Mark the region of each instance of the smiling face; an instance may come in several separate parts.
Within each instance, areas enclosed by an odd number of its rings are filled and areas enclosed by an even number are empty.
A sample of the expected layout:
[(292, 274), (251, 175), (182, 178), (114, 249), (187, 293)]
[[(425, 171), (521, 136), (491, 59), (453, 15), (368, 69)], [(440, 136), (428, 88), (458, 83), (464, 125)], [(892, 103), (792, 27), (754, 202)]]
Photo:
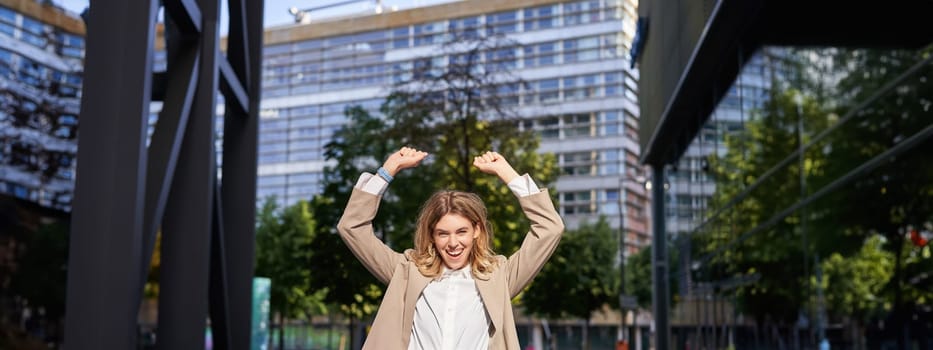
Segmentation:
[(480, 232), (479, 228), (466, 218), (457, 214), (445, 214), (436, 224), (431, 235), (433, 244), (445, 265), (450, 269), (455, 270), (459, 269), (469, 264), (472, 259), (472, 253), (474, 242), (479, 236)]
[(434, 278), (440, 276), (444, 267), (451, 269), (470, 268), (475, 277), (486, 278), (495, 267), (497, 260), (495, 253), (491, 248), (492, 230), (487, 219), (487, 211), (481, 199), (476, 194), (460, 191), (442, 190), (433, 194), (422, 207), (417, 220), (414, 237), (414, 250), (411, 255), (422, 274), (427, 277)]

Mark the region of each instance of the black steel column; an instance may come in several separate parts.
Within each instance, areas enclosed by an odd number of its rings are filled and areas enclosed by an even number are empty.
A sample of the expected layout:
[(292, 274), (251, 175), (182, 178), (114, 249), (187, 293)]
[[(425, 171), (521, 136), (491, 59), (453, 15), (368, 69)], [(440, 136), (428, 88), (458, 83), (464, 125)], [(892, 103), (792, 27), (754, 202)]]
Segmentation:
[(66, 296), (65, 345), (68, 349), (132, 349), (136, 347), (138, 303), (136, 291), (142, 278), (138, 272), (141, 256), (146, 164), (146, 139), (151, 91), (153, 46), (158, 1), (95, 0), (90, 7), (87, 23), (87, 49), (80, 115), (81, 126), (76, 174), (75, 197), (72, 214), (69, 264)]
[[(66, 346), (70, 349), (136, 349), (137, 316), (158, 227), (163, 233), (157, 346), (161, 349), (202, 349), (208, 313), (215, 333), (215, 348), (250, 348), (255, 202), (263, 1), (229, 0), (231, 21), (227, 60), (219, 51), (219, 0), (164, 0), (166, 17), (166, 44), (168, 70), (153, 77), (152, 62), (158, 2), (127, 2), (120, 0), (95, 0), (88, 17), (88, 40), (74, 208), (66, 312)], [(227, 100), (224, 147), (226, 179), (219, 185), (215, 143), (216, 94), (223, 93)], [(147, 150), (146, 141), (151, 99), (165, 101)]]
[(663, 165), (651, 165), (653, 173), (652, 202), (653, 210), (652, 214), (653, 222), (652, 229), (653, 233), (652, 254), (652, 278), (654, 287), (652, 292), (653, 310), (655, 326), (655, 349), (666, 350), (670, 348), (669, 343), (670, 338), (669, 309), (670, 292), (668, 283), (669, 279), (667, 245), (665, 222), (666, 218), (665, 211), (665, 178)]
[(201, 14), (200, 59), (197, 89), (191, 115), (182, 142), (183, 151), (179, 157), (162, 227), (162, 262), (160, 274), (159, 325), (157, 335), (157, 348), (166, 350), (173, 349), (203, 349), (208, 309), (208, 290), (210, 246), (213, 220), (216, 173), (215, 140), (214, 133), (218, 79), (218, 49), (219, 37), (217, 23), (219, 9), (217, 0), (203, 0), (198, 2)]
[(220, 202), (223, 209), (224, 243), (226, 258), (227, 296), (230, 308), (227, 313), (229, 329), (230, 349), (248, 350), (251, 343), (251, 327), (252, 281), (254, 269), (254, 254), (258, 134), (263, 26), (263, 1), (229, 0), (230, 25), (228, 39), (227, 58), (234, 73), (250, 97), (246, 111), (231, 98), (227, 98), (224, 127), (224, 145), (221, 186), (222, 197)]

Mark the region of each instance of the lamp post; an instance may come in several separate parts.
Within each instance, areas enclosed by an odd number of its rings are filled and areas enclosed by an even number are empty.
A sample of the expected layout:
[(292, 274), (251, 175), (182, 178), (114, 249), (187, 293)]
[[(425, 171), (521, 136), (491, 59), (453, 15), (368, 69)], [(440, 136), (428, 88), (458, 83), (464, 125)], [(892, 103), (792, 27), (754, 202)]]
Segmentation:
[(625, 294), (625, 269), (626, 247), (626, 221), (627, 209), (626, 205), (627, 199), (627, 191), (624, 186), (625, 182), (635, 182), (639, 184), (646, 184), (646, 179), (642, 176), (633, 177), (624, 175), (619, 178), (619, 254), (620, 279), (619, 296), (620, 317), (621, 321), (620, 336), (619, 343), (625, 343), (628, 337), (626, 335), (626, 310), (637, 307), (634, 297)]
[[(366, 1), (373, 1), (371, 0), (346, 0), (340, 2), (319, 6), (310, 8), (300, 9), (296, 7), (292, 7), (288, 9), (289, 14), (295, 16), (295, 23), (308, 23), (310, 19), (308, 16), (309, 12), (342, 6), (354, 3)], [(381, 11), (382, 7), (381, 0), (376, 0), (377, 11)]]

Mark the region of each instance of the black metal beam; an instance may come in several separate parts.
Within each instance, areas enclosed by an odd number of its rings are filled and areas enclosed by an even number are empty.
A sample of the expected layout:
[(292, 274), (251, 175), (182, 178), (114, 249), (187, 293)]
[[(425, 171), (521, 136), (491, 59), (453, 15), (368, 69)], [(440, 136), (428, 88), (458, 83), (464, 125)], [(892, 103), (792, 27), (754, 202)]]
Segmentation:
[[(181, 50), (179, 59), (171, 64), (167, 73), (167, 95), (151, 138), (148, 157), (146, 195), (144, 221), (141, 275), (146, 277), (153, 253), (158, 227), (162, 222), (167, 200), (173, 179), (184, 135), (188, 122), (197, 85), (197, 68), (199, 64), (199, 53), (197, 47), (189, 47)], [(139, 290), (142, 292), (145, 282), (144, 278)]]
[[(218, 60), (221, 76), (221, 90), (224, 94), (226, 100), (232, 100), (236, 102), (232, 106), (238, 108), (240, 113), (245, 113), (248, 109), (249, 97), (240, 80), (229, 62), (223, 56), (218, 54)], [(232, 104), (227, 104), (228, 109)]]
[(165, 97), (167, 82), (167, 75), (165, 71), (156, 71), (158, 72), (153, 72), (151, 94), (151, 101), (164, 101)]
[(224, 130), (224, 151), (222, 156), (221, 199), (223, 211), (224, 241), (226, 259), (227, 295), (229, 304), (230, 349), (241, 350), (250, 350), (252, 289), (254, 266), (255, 223), (259, 111), (261, 80), (261, 51), (263, 35), (263, 1), (229, 0), (230, 23), (228, 34), (227, 56), (231, 68), (245, 85), (249, 97), (246, 110), (236, 109), (231, 98), (226, 99)]
[[(758, 42), (752, 34), (764, 0), (723, 0), (716, 3), (698, 43), (681, 75), (677, 85), (665, 105), (659, 121), (642, 151), (641, 162), (648, 164), (670, 164), (680, 157), (720, 99), (726, 92), (741, 68), (738, 62), (745, 62), (758, 46)], [(647, 68), (650, 62), (644, 61), (642, 66)], [(701, 117), (697, 118), (699, 112)]]
[(670, 349), (670, 309), (669, 302), (671, 297), (668, 283), (669, 279), (669, 273), (667, 245), (667, 236), (665, 224), (666, 217), (665, 212), (665, 170), (663, 165), (652, 165), (652, 180), (653, 184), (652, 191), (653, 222), (652, 227), (653, 234), (652, 245), (652, 278), (653, 282), (652, 295), (653, 316), (655, 323), (655, 349), (662, 350)]
[(160, 273), (159, 322), (156, 345), (158, 349), (203, 349), (206, 324), (208, 313), (208, 289), (210, 248), (214, 209), (214, 191), (216, 178), (215, 141), (214, 133), (216, 102), (219, 76), (217, 64), (219, 41), (218, 21), (219, 9), (217, 0), (200, 0), (199, 4), (202, 10), (203, 23), (200, 38), (200, 62), (198, 74), (198, 84), (190, 120), (184, 133), (183, 150), (180, 154), (162, 226), (162, 263)]
[(209, 313), (211, 321), (211, 330), (214, 349), (231, 349), (232, 341), (230, 331), (230, 321), (229, 286), (226, 268), (225, 237), (223, 222), (224, 213), (222, 205), (221, 193), (219, 186), (214, 186), (214, 205), (213, 226), (211, 236), (209, 295)]
[[(262, 6), (255, 8), (255, 1), (249, 1), (250, 10), (247, 10), (247, 0), (229, 0), (228, 5), (229, 20), (227, 56), (232, 68), (242, 85), (248, 89), (250, 86), (251, 71), (250, 63), (251, 47), (256, 44), (251, 44), (251, 32), (258, 31), (262, 35), (262, 19), (258, 23), (253, 23), (252, 18), (260, 18), (263, 16), (258, 16), (248, 17), (248, 13), (255, 10), (262, 12)], [(256, 90), (248, 90), (253, 92), (255, 98), (259, 98)]]
[(164, 5), (167, 14), (172, 17), (179, 27), (184, 35), (196, 35), (202, 31), (202, 14), (195, 0), (165, 0)]
[(137, 317), (139, 305), (136, 295), (141, 276), (138, 268), (141, 256), (146, 168), (146, 140), (151, 90), (153, 48), (158, 1), (95, 0), (90, 6), (87, 24), (87, 42), (80, 117), (81, 133), (78, 143), (78, 161), (72, 218), (66, 302), (64, 346), (70, 349), (132, 349), (137, 347)]

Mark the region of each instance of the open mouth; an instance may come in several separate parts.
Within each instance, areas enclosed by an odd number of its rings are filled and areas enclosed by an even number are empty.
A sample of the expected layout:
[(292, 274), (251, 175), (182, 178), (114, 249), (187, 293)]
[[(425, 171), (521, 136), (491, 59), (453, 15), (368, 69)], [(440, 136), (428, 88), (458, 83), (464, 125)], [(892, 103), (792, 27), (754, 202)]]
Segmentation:
[(461, 256), (464, 250), (461, 248), (459, 249), (452, 249), (454, 250), (449, 249), (445, 250), (445, 251), (449, 257), (453, 258), (457, 258)]

